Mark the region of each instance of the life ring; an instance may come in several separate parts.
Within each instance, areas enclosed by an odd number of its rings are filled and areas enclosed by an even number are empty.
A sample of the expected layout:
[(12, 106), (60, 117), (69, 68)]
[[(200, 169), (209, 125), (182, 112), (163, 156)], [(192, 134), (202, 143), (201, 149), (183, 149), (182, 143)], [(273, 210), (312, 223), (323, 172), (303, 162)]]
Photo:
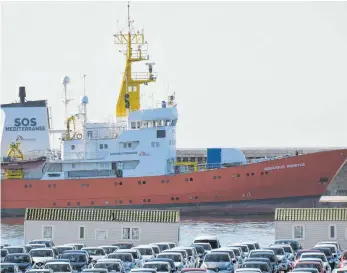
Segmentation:
[(77, 139), (82, 139), (82, 134), (77, 134), (76, 138), (77, 136)]

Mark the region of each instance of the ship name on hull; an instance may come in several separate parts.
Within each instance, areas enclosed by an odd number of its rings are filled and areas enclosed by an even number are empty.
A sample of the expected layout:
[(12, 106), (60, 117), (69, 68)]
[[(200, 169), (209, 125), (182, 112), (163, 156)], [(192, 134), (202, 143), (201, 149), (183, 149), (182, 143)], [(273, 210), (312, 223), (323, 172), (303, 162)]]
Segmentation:
[(275, 170), (283, 169), (287, 168), (291, 168), (304, 167), (305, 165), (305, 163), (298, 163), (296, 164), (281, 165), (277, 166), (266, 167), (265, 166), (264, 171)]

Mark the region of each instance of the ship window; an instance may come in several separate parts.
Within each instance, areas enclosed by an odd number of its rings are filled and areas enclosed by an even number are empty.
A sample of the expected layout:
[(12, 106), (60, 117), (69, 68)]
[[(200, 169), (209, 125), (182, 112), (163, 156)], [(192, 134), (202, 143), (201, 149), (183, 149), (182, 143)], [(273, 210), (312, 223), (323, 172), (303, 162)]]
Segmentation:
[(128, 143), (128, 148), (131, 148), (131, 143)]
[(90, 138), (92, 137), (92, 131), (87, 131), (87, 137)]
[(165, 126), (169, 126), (170, 124), (170, 120), (166, 120), (165, 122)]
[(71, 145), (71, 150), (75, 150), (75, 145)]
[(108, 149), (108, 144), (104, 144), (104, 149)]
[(58, 173), (50, 173), (49, 172), (48, 177), (60, 177), (60, 174)]
[(293, 228), (293, 239), (304, 239), (304, 226), (302, 225), (294, 225)]
[(128, 86), (128, 92), (135, 92), (136, 90), (136, 86)]
[(177, 120), (172, 120), (171, 125), (172, 126), (176, 126)]
[(72, 163), (72, 169), (76, 168), (75, 167), (75, 163)]
[(125, 227), (124, 229), (123, 227), (123, 232), (122, 239), (125, 240), (139, 240), (140, 238), (140, 229), (135, 227), (131, 228)]
[(42, 234), (43, 234), (42, 238), (45, 239), (53, 239), (53, 226), (42, 226)]
[(160, 143), (158, 142), (156, 142), (156, 147), (159, 147), (160, 145)]
[(137, 122), (137, 127), (139, 130), (141, 126), (141, 122)]
[(103, 144), (98, 145), (100, 146), (100, 149), (103, 149)]
[(164, 130), (157, 130), (157, 138), (165, 138), (166, 136), (166, 131)]
[(144, 121), (143, 123), (143, 127), (146, 128), (148, 127), (148, 121)]
[(155, 146), (155, 142), (152, 141), (151, 143), (151, 147), (154, 148)]
[(136, 129), (136, 122), (131, 122), (131, 129)]
[(123, 143), (123, 148), (127, 148), (127, 143)]
[(329, 239), (335, 240), (336, 238), (336, 226), (334, 225), (329, 225)]

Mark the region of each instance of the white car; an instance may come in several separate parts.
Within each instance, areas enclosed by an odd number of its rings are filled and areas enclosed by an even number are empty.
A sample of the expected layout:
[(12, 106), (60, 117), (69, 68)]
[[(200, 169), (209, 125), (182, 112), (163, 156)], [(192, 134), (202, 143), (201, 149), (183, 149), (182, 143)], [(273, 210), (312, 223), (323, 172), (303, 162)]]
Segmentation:
[(238, 268), (240, 269), (236, 269), (235, 273), (262, 273), (262, 271), (258, 268)]
[(104, 249), (100, 247), (85, 247), (80, 250), (84, 250), (88, 252), (89, 256), (90, 257), (91, 257), (94, 262), (95, 262), (100, 259), (107, 258), (107, 257), (106, 253)]
[(108, 270), (110, 272), (115, 272), (124, 273), (125, 271), (122, 260), (116, 259), (99, 259), (95, 265), (94, 264), (94, 268), (104, 268)]
[(54, 252), (52, 248), (38, 248), (34, 249), (31, 249), (29, 253), (35, 263), (45, 263), (50, 260), (52, 260), (56, 258)]
[(155, 254), (153, 248), (149, 245), (140, 245), (132, 248), (133, 249), (137, 249), (140, 253), (142, 257), (142, 262), (144, 263), (151, 259), (155, 258)]
[(108, 245), (104, 246), (99, 246), (104, 249), (107, 255), (112, 253), (118, 250), (119, 248), (117, 246)]
[(2, 248), (7, 250), (9, 254), (18, 253), (27, 253), (26, 249), (24, 248), (26, 247), (20, 246), (10, 246)]
[(165, 258), (172, 259), (178, 271), (180, 271), (185, 267), (183, 255), (181, 253), (173, 252), (168, 251), (168, 252), (161, 253), (156, 257), (159, 258)]

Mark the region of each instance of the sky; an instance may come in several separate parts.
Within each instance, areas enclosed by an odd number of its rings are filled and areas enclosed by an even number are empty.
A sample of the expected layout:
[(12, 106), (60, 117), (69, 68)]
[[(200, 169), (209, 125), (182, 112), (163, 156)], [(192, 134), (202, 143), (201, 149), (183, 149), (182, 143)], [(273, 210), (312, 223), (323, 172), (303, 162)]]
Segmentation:
[[(347, 2), (311, 2), (131, 2), (131, 18), (137, 27), (144, 28), (145, 38), (149, 44), (149, 53), (158, 73), (158, 81), (142, 88), (143, 107), (153, 107), (171, 92), (175, 92), (178, 105), (177, 148), (243, 147), (347, 147)], [(83, 94), (83, 75), (86, 75), (86, 92), (89, 98), (88, 117), (100, 121), (114, 118), (125, 58), (113, 42), (113, 35), (120, 29), (126, 29), (127, 2), (2, 2), (1, 15), (1, 55), (1, 103), (9, 103), (18, 100), (18, 86), (26, 85), (28, 100), (47, 99), (51, 109), (54, 128), (63, 128), (64, 107), (61, 101), (63, 86), (60, 79), (66, 75), (72, 78), (67, 90), (74, 98), (69, 107), (71, 113), (76, 112), (80, 98)]]

